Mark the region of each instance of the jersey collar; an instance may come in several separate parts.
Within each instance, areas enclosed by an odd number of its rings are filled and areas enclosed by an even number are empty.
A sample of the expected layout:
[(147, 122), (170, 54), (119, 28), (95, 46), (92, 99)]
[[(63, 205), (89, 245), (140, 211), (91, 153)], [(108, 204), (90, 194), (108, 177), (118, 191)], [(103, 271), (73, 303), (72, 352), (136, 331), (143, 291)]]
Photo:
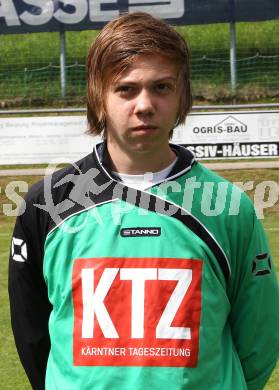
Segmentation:
[[(177, 156), (177, 160), (174, 166), (165, 180), (170, 180), (175, 179), (182, 175), (191, 170), (192, 166), (196, 163), (195, 155), (189, 150), (183, 146), (170, 143), (170, 147)], [(103, 174), (107, 176), (107, 178), (112, 179), (116, 181), (120, 181), (119, 177), (113, 174), (110, 168), (110, 159), (108, 149), (105, 141), (95, 145), (93, 152), (93, 155), (98, 166), (100, 167)]]

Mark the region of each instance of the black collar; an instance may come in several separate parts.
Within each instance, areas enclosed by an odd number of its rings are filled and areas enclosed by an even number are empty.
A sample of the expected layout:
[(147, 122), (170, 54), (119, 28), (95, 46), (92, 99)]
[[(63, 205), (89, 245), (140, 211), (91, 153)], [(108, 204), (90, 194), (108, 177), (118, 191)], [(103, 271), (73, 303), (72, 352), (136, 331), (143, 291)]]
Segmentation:
[[(183, 146), (174, 144), (170, 144), (170, 146), (173, 151), (177, 156), (177, 160), (174, 166), (169, 174), (167, 178), (176, 178), (182, 175), (191, 169), (196, 162), (195, 158), (192, 152)], [(106, 142), (101, 142), (95, 146), (94, 152), (96, 157), (103, 169), (104, 173), (106, 173), (108, 177), (112, 178), (115, 180), (119, 181), (119, 177), (113, 174), (110, 167), (111, 164)]]

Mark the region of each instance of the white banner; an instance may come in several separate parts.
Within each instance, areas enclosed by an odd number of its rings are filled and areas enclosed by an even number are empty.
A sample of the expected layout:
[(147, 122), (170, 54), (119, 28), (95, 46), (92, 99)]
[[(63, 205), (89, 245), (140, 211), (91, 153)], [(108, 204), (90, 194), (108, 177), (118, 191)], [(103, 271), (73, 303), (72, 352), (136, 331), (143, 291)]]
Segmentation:
[[(279, 157), (279, 111), (252, 111), (250, 112), (213, 113), (195, 113), (188, 116), (186, 124), (175, 129), (172, 142), (186, 145), (195, 152), (198, 159), (210, 159)], [(84, 135), (87, 127), (86, 116), (82, 116), (58, 116), (11, 118), (0, 118), (0, 165), (49, 163), (54, 160), (69, 162), (74, 162), (91, 152), (96, 142), (100, 142), (100, 138)]]
[(0, 165), (49, 163), (54, 160), (59, 160), (67, 162), (74, 162), (92, 151), (95, 143), (100, 140), (84, 134), (87, 127), (86, 116), (48, 116), (46, 117), (3, 118), (0, 118)]
[(251, 112), (194, 113), (189, 115), (184, 126), (180, 126), (174, 130), (173, 142), (186, 145), (195, 153), (198, 159), (254, 158), (273, 157), (279, 156), (279, 111), (249, 111)]

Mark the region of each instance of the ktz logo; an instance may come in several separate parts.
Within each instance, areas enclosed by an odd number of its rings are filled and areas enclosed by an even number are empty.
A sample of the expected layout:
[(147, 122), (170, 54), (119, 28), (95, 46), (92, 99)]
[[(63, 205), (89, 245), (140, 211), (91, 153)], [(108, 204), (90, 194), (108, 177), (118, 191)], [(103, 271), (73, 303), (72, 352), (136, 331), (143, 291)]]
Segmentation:
[(76, 259), (73, 272), (74, 332), (74, 365), (128, 366), (158, 366), (195, 367), (197, 363), (199, 340), (199, 330), (201, 306), (201, 274), (202, 264), (201, 260), (175, 259), (164, 258), (160, 259), (142, 258), (102, 258), (98, 259)]
[(247, 125), (246, 125), (237, 119), (232, 116), (230, 116), (225, 119), (219, 123), (215, 125), (214, 130), (215, 133), (225, 133), (229, 134), (238, 133), (246, 133), (247, 131)]
[(146, 236), (144, 237), (151, 236), (160, 236), (161, 234), (161, 228), (141, 227), (136, 227), (134, 228), (125, 228), (121, 229), (120, 233), (122, 237), (137, 237)]
[(12, 240), (12, 244), (11, 251), (12, 259), (19, 262), (25, 262), (27, 259), (27, 247), (25, 242), (21, 239), (20, 239), (13, 237)]
[(253, 262), (252, 269), (253, 274), (256, 276), (260, 276), (268, 274), (272, 273), (271, 272), (271, 262), (270, 257), (267, 252), (256, 256), (256, 258)]

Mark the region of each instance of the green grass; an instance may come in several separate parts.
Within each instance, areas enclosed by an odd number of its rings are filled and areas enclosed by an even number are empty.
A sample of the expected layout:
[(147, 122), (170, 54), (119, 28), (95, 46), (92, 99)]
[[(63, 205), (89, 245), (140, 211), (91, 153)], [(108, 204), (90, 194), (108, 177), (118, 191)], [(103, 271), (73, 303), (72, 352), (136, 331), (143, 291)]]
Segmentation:
[[(263, 53), (269, 53), (277, 47), (278, 49), (278, 43), (279, 25), (278, 20), (264, 22), (242, 23), (236, 23), (237, 42), (237, 46), (240, 52), (251, 53), (259, 50)], [(186, 38), (189, 43), (191, 48), (194, 53), (207, 53), (211, 55), (219, 51), (228, 51), (230, 46), (229, 43), (229, 24), (210, 24), (212, 25), (192, 26), (185, 26), (177, 27), (177, 30)]]
[[(279, 184), (279, 169), (248, 169), (246, 170), (234, 170), (222, 171), (216, 172), (232, 182), (240, 182), (245, 183), (251, 181), (253, 182), (253, 189), (245, 192), (250, 196), (253, 202), (256, 186), (263, 181), (270, 181)], [(264, 215), (265, 216), (275, 215), (279, 216), (279, 203), (278, 199), (274, 206), (266, 209)], [(268, 186), (266, 189), (266, 197), (268, 194)]]
[[(43, 57), (49, 63), (58, 63), (59, 57), (59, 34), (55, 32), (50, 33), (44, 33), (13, 35), (2, 35), (0, 40), (1, 60), (0, 64), (8, 66), (12, 63), (15, 65), (20, 64), (41, 63)], [(278, 49), (279, 20), (265, 22), (243, 23), (237, 23), (237, 46), (240, 52), (253, 53), (260, 50), (265, 55)], [(217, 52), (228, 52), (229, 48), (229, 24), (210, 24), (212, 25), (190, 26), (180, 26), (176, 28), (188, 41), (194, 55), (199, 53), (211, 55)], [(87, 51), (92, 41), (95, 37), (98, 31), (92, 30), (88, 31), (66, 32), (66, 41), (68, 49), (67, 58), (69, 63), (73, 62), (79, 59), (84, 62)], [(14, 52), (14, 47), (17, 47), (17, 55), (10, 57)]]
[[(0, 302), (1, 308), (0, 327), (0, 331), (2, 338), (0, 345), (0, 367), (1, 383), (0, 388), (7, 390), (30, 390), (30, 386), (27, 380), (16, 351), (10, 326), (9, 307), (7, 289), (7, 278), (8, 256), (11, 236), (15, 218), (3, 215), (1, 206), (0, 213)], [(278, 232), (279, 226), (278, 222), (279, 212), (279, 204), (278, 201), (273, 207), (266, 211), (263, 222), (266, 229), (272, 251), (275, 265), (279, 275), (279, 249)], [(279, 170), (270, 169), (268, 170), (240, 170), (221, 172), (221, 175), (232, 181), (236, 181), (245, 182), (249, 180), (254, 180), (256, 185), (259, 181), (268, 180), (279, 182)], [(9, 202), (5, 194), (4, 190), (9, 182), (13, 180), (22, 180), (28, 183), (29, 187), (41, 177), (25, 176), (19, 177), (0, 177), (0, 186), (2, 190), (0, 194), (0, 204)], [(279, 367), (278, 365), (264, 390), (277, 390), (279, 381)], [(253, 199), (253, 190), (249, 194)]]
[(13, 219), (6, 220), (5, 221), (2, 216), (0, 226), (0, 265), (1, 269), (0, 276), (0, 302), (1, 308), (0, 327), (0, 331), (2, 338), (0, 345), (0, 369), (1, 383), (0, 388), (7, 390), (27, 390), (31, 388), (19, 360), (16, 350), (10, 325), (9, 307), (7, 289), (7, 262), (10, 243), (10, 238), (13, 226)]
[[(56, 102), (61, 98), (59, 74), (59, 33), (42, 33), (18, 35), (7, 35), (1, 36), (0, 45), (0, 95), (6, 105), (22, 105), (26, 103), (26, 99), (31, 99), (33, 105), (43, 105), (50, 103), (53, 98)], [(277, 55), (273, 58), (257, 58), (253, 60), (238, 63), (238, 99), (245, 100), (250, 99), (256, 100), (264, 98), (271, 99), (279, 95), (279, 51), (278, 46), (279, 20), (265, 22), (243, 23), (237, 23), (237, 59), (253, 56), (259, 52), (262, 56)], [(197, 100), (224, 101), (232, 98), (230, 87), (229, 42), (229, 24), (212, 24), (214, 25), (191, 26), (177, 26), (178, 31), (186, 38), (192, 51), (193, 63), (193, 70), (192, 74), (194, 94)], [(85, 96), (85, 68), (86, 54), (91, 43), (98, 31), (91, 31), (66, 32), (67, 60), (67, 65), (80, 64), (67, 70), (67, 100), (73, 99), (73, 103)], [(211, 59), (223, 60), (221, 62), (211, 61)], [(17, 47), (16, 56), (13, 48)]]

